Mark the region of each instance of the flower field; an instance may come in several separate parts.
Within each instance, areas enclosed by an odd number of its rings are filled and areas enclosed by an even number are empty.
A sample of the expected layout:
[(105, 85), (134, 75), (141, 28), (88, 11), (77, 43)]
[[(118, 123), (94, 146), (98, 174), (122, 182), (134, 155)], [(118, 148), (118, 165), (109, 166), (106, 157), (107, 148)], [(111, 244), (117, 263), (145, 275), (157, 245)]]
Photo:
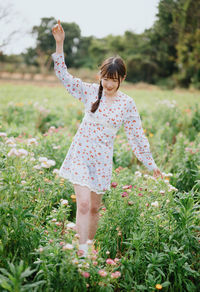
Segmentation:
[(155, 179), (152, 175), (136, 158), (128, 143), (123, 127), (118, 132), (114, 144), (113, 167), (111, 190), (105, 193), (100, 211), (100, 218), (94, 244), (89, 247), (89, 256), (82, 262), (78, 253), (78, 235), (75, 228), (76, 206), (76, 197), (72, 183), (58, 176), (58, 171), (84, 115), (84, 106), (68, 94), (62, 86), (54, 87), (41, 87), (26, 85), (0, 84), (0, 91), (0, 253), (0, 291), (43, 291), (47, 292), (70, 291), (148, 291), (192, 292), (200, 290), (200, 203), (200, 92), (178, 91), (145, 90), (121, 89), (134, 98), (142, 120), (143, 128), (151, 146), (151, 150), (154, 160), (164, 175), (164, 179)]

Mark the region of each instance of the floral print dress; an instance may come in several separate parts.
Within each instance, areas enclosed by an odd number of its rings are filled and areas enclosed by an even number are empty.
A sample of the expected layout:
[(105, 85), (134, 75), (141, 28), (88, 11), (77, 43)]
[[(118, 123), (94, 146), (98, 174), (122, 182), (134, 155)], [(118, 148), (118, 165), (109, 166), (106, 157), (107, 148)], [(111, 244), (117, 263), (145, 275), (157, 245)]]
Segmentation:
[(124, 129), (132, 149), (137, 158), (151, 171), (157, 167), (152, 157), (148, 140), (145, 135), (141, 124), (141, 120), (134, 101), (131, 97), (118, 90), (115, 98), (112, 104), (108, 106), (105, 95), (103, 91), (99, 106), (94, 114), (90, 110), (92, 105), (98, 98), (98, 93), (99, 85), (95, 83), (87, 83), (78, 78), (73, 77), (68, 71), (64, 58), (64, 53), (58, 54), (56, 52), (51, 55), (54, 62), (54, 67), (55, 73), (69, 93), (84, 104), (85, 114), (76, 134), (75, 135), (61, 167), (59, 171), (59, 176), (67, 179), (72, 183), (87, 187), (98, 194), (103, 194), (110, 189), (112, 172), (113, 154), (113, 147), (116, 134), (120, 127), (124, 124)]

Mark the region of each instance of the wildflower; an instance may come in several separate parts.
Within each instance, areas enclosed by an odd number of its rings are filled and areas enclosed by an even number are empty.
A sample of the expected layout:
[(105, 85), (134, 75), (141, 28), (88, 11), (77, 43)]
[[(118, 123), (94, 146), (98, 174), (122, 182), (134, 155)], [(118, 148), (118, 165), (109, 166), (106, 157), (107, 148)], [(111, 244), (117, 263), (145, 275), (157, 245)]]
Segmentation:
[(160, 284), (156, 284), (155, 288), (159, 290), (163, 289), (162, 288), (162, 285)]
[(39, 159), (39, 162), (44, 162), (48, 160), (46, 157), (39, 157), (38, 161)]
[(119, 271), (115, 271), (117, 272), (111, 273), (111, 278), (119, 278), (121, 276), (121, 272)]
[(112, 182), (111, 185), (111, 187), (116, 188), (116, 186), (119, 184), (116, 182)]
[(112, 265), (116, 265), (116, 263), (110, 258), (109, 257), (106, 261), (106, 263)]
[(103, 207), (102, 210), (105, 211), (106, 211), (106, 207)]
[(0, 137), (6, 137), (8, 135), (6, 133), (2, 132), (0, 132)]
[(126, 185), (121, 188), (125, 189), (131, 189), (132, 187), (132, 185)]
[(143, 212), (139, 215), (142, 217), (144, 217), (144, 213)]
[(119, 258), (115, 258), (114, 261), (115, 262), (117, 263), (119, 260)]
[(110, 254), (110, 251), (106, 251), (106, 254)]
[(107, 272), (102, 269), (98, 271), (98, 274), (102, 277), (103, 277), (107, 276)]
[(165, 193), (165, 191), (164, 190), (160, 190), (160, 194), (164, 195)]
[(139, 193), (138, 196), (143, 196), (143, 194), (141, 193)]
[(64, 250), (68, 249), (66, 250), (71, 250), (75, 247), (71, 244), (67, 244), (63, 246), (62, 249)]
[(168, 198), (166, 201), (167, 205), (170, 201)]
[(151, 206), (158, 207), (159, 207), (159, 205), (158, 201), (154, 201), (156, 202), (152, 202), (151, 205)]
[(90, 273), (84, 271), (83, 273), (82, 271), (82, 276), (86, 278), (89, 278), (90, 277)]
[(53, 172), (53, 174), (59, 174), (59, 169), (54, 169)]
[(61, 205), (67, 206), (68, 204), (68, 200), (65, 200), (61, 199)]
[(41, 253), (45, 250), (41, 247), (39, 249), (40, 254)]
[(10, 147), (16, 147), (16, 142), (14, 137), (10, 137), (9, 139), (8, 137), (5, 143)]
[(136, 171), (135, 174), (136, 177), (141, 177), (142, 175), (140, 171)]
[(18, 156), (18, 152), (16, 148), (13, 148), (9, 151), (8, 156), (8, 157), (13, 156)]
[(33, 168), (38, 170), (41, 169), (41, 165), (35, 165)]
[(97, 261), (93, 261), (93, 265), (96, 266), (98, 265), (98, 262)]
[(71, 222), (67, 224), (67, 227), (70, 228), (74, 229), (76, 226), (76, 224), (72, 222)]
[(133, 205), (135, 203), (132, 201), (128, 201), (128, 205)]
[(76, 201), (76, 195), (73, 194), (71, 195), (72, 201)]
[(79, 263), (77, 259), (73, 259), (72, 261), (74, 264), (78, 264)]
[(21, 182), (22, 185), (26, 184), (26, 182), (27, 181), (23, 180)]
[(41, 167), (46, 168), (50, 168), (50, 167), (55, 165), (56, 164), (54, 160), (46, 160), (48, 161), (44, 161), (41, 163)]
[(126, 192), (124, 192), (120, 195), (123, 197), (128, 197), (128, 193)]
[(38, 144), (37, 140), (34, 138), (30, 138), (27, 140), (27, 144), (28, 146), (35, 145), (37, 146)]
[(53, 146), (53, 149), (60, 149), (62, 147), (59, 145), (57, 146)]
[(35, 161), (36, 160), (33, 156), (32, 158), (31, 156), (30, 161)]

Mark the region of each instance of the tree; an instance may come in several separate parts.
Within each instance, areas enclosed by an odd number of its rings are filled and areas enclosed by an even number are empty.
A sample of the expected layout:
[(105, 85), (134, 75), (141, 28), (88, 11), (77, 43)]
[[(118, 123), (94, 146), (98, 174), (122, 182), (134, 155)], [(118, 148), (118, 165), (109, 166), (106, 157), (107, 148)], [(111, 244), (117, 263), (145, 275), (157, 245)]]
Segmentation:
[[(36, 47), (35, 49), (38, 57), (38, 63), (43, 70), (44, 71), (45, 71), (45, 67), (48, 71), (52, 62), (51, 55), (55, 49), (55, 42), (54, 38), (52, 34), (52, 27), (58, 22), (52, 17), (48, 18), (41, 18), (41, 22), (39, 26), (34, 26), (32, 30), (32, 34), (37, 36), (37, 40)], [(74, 55), (73, 50), (75, 47), (76, 40), (80, 39), (81, 34), (79, 26), (75, 23), (67, 23), (63, 22), (61, 24), (65, 32), (64, 53), (65, 52), (67, 56), (67, 63), (69, 67), (73, 66), (74, 64)]]
[(9, 25), (11, 24), (13, 19), (15, 19), (18, 15), (17, 11), (16, 13), (15, 11), (14, 13), (13, 4), (6, 2), (6, 5), (1, 3), (0, 4), (0, 27), (2, 28), (1, 32), (0, 41), (0, 50), (4, 49), (13, 42), (14, 38), (20, 37), (21, 31), (20, 29), (14, 29), (16, 30), (11, 29), (10, 33), (7, 29), (8, 28), (9, 30)]

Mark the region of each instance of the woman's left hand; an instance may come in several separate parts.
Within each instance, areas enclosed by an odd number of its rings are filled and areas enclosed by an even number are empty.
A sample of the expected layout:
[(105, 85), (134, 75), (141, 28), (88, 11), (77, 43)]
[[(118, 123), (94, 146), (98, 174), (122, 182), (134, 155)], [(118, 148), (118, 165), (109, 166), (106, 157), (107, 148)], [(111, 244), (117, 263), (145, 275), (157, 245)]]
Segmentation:
[(161, 171), (157, 168), (153, 170), (153, 176), (156, 178), (160, 176), (161, 176), (162, 180), (164, 177)]

